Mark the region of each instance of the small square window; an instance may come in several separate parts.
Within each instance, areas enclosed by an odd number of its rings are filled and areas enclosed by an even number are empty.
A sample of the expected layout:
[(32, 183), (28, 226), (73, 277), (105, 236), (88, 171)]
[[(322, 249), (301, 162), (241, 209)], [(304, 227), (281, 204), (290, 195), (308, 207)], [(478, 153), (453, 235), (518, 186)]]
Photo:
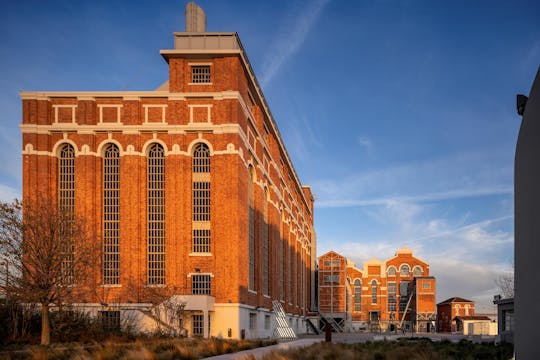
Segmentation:
[(100, 321), (102, 326), (103, 330), (107, 332), (115, 332), (120, 331), (120, 311), (100, 311), (99, 314)]
[(195, 65), (191, 67), (192, 79), (191, 83), (211, 83), (211, 78), (210, 65)]
[(211, 276), (209, 275), (193, 275), (192, 278), (192, 294), (197, 295), (207, 295), (211, 294)]

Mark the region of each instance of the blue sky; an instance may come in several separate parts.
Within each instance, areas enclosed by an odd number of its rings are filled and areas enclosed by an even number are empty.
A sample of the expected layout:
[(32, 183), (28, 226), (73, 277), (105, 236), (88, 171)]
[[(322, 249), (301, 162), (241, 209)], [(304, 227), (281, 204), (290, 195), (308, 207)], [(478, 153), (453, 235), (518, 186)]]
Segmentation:
[[(245, 1), (200, 1), (207, 15), (208, 31), (238, 31), (302, 182), (311, 185), (317, 199), (315, 218), (319, 255), (331, 249), (346, 254), (360, 266), (367, 258), (389, 259), (399, 247), (407, 246), (431, 265), (431, 271), (438, 279), (438, 301), (457, 295), (477, 301), (489, 311), (491, 297), (498, 292), (494, 280), (513, 266), (513, 157), (520, 120), (515, 111), (515, 94), (528, 93), (540, 62), (540, 4), (536, 1), (419, 1), (408, 0), (350, 1), (337, 0)], [(0, 199), (8, 200), (21, 193), (21, 137), (17, 126), (21, 121), (20, 90), (153, 90), (167, 79), (168, 69), (158, 50), (172, 48), (172, 32), (184, 30), (184, 1), (113, 1), (97, 0), (33, 1), (3, 1), (0, 5), (0, 108), (0, 137), (4, 148), (0, 155)]]

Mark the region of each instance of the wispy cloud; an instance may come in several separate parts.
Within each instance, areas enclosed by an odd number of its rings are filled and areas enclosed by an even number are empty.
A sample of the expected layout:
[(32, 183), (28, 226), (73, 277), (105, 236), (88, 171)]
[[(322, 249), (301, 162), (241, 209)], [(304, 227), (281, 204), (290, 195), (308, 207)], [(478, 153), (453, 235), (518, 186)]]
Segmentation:
[(359, 136), (357, 140), (359, 145), (364, 148), (367, 154), (371, 154), (374, 145), (372, 140), (366, 136)]
[[(453, 229), (448, 230), (436, 233), (414, 239), (418, 241), (424, 240), (449, 236), (462, 232), (470, 235), (474, 234), (478, 234), (483, 231), (483, 228), (492, 225), (496, 223), (514, 218), (513, 214), (506, 216), (490, 219), (485, 220)], [(478, 238), (474, 236), (474, 240), (478, 240)]]
[(443, 200), (464, 198), (506, 194), (513, 194), (513, 187), (507, 186), (497, 186), (499, 187), (486, 188), (482, 187), (480, 188), (460, 189), (450, 190), (442, 192), (417, 195), (412, 195), (389, 197), (376, 198), (363, 200), (359, 199), (345, 199), (321, 200), (316, 203), (316, 206), (320, 208), (343, 207), (363, 206), (390, 205), (400, 202), (411, 202), (415, 203), (439, 201)]
[(281, 31), (269, 48), (269, 56), (263, 66), (263, 70), (260, 79), (262, 86), (269, 84), (281, 67), (300, 47), (309, 33), (325, 6), (331, 0), (316, 0), (318, 1), (309, 2), (309, 6), (301, 7), (296, 11), (283, 19), (286, 20), (280, 25)]
[(317, 179), (310, 181), (317, 197), (316, 206), (320, 208), (357, 207), (385, 205), (397, 202), (404, 203), (423, 203), (454, 199), (498, 195), (513, 194), (513, 170), (511, 166), (501, 161), (501, 156), (492, 152), (456, 154), (449, 156), (436, 158), (421, 162), (402, 163), (384, 168), (359, 172), (337, 178)]
[(0, 184), (0, 201), (5, 201), (7, 202), (12, 201), (16, 198), (21, 198), (21, 194), (19, 190), (8, 186), (3, 184)]

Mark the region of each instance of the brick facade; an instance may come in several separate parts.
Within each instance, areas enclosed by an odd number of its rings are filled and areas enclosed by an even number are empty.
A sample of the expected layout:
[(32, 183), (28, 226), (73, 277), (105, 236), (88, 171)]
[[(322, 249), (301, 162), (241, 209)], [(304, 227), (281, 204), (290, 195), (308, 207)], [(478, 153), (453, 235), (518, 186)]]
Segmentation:
[(366, 329), (375, 331), (398, 327), (409, 328), (415, 327), (417, 331), (432, 331), (435, 318), (435, 278), (429, 275), (429, 264), (415, 257), (408, 248), (399, 249), (393, 258), (383, 262), (376, 259), (372, 259), (364, 263), (362, 269), (357, 268), (353, 262), (344, 256), (331, 251), (318, 258), (319, 270), (319, 310), (323, 316), (330, 316), (343, 324), (346, 329), (357, 330)]
[[(71, 145), (75, 151), (75, 209), (89, 223), (93, 240), (100, 243), (103, 238), (103, 154), (109, 143), (119, 148), (119, 246), (120, 252), (119, 285), (103, 285), (101, 263), (89, 270), (95, 277), (80, 297), (68, 301), (92, 304), (150, 304), (153, 288), (147, 282), (148, 166), (148, 148), (157, 142), (164, 149), (165, 237), (165, 283), (162, 287), (171, 295), (192, 295), (192, 275), (211, 274), (211, 295), (215, 302), (214, 309), (207, 309), (211, 320), (216, 319), (206, 335), (223, 335), (232, 327), (232, 337), (239, 337), (242, 329), (251, 337), (267, 336), (269, 329), (250, 329), (247, 313), (260, 317), (270, 312), (273, 300), (280, 300), (291, 318), (301, 318), (316, 305), (312, 292), (316, 245), (313, 223), (313, 197), (309, 188), (300, 183), (239, 39), (235, 33), (175, 33), (175, 49), (161, 51), (169, 66), (169, 80), (156, 91), (124, 92), (22, 92), (23, 198), (30, 199), (39, 194), (56, 199), (58, 195), (58, 154), (64, 146)], [(194, 178), (192, 170), (193, 150), (198, 143), (206, 144), (210, 152), (210, 253), (194, 253), (192, 247), (192, 189)], [(253, 170), (254, 242), (255, 283), (252, 290), (248, 290), (249, 260), (249, 229), (248, 182), (252, 181), (249, 168)], [(192, 68), (197, 65), (210, 66), (210, 83), (192, 83)], [(228, 309), (225, 317), (218, 315), (220, 306)], [(268, 275), (267, 284), (263, 284), (265, 263)], [(216, 46), (210, 39), (220, 42)], [(266, 205), (266, 221), (263, 213)]]
[(458, 297), (454, 297), (437, 304), (437, 327), (439, 332), (456, 332), (458, 329), (455, 319), (456, 317), (473, 316), (475, 315), (475, 302)]

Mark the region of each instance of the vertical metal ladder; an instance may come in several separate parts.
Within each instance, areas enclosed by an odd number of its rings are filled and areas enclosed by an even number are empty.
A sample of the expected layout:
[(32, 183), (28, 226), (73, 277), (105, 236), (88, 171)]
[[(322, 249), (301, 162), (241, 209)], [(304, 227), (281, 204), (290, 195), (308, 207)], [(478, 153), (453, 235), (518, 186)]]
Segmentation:
[(293, 339), (297, 338), (296, 334), (290, 325), (287, 319), (286, 315), (280, 302), (276, 300), (272, 302), (273, 306), (273, 310), (275, 314), (275, 320), (273, 332), (273, 338), (289, 339)]

